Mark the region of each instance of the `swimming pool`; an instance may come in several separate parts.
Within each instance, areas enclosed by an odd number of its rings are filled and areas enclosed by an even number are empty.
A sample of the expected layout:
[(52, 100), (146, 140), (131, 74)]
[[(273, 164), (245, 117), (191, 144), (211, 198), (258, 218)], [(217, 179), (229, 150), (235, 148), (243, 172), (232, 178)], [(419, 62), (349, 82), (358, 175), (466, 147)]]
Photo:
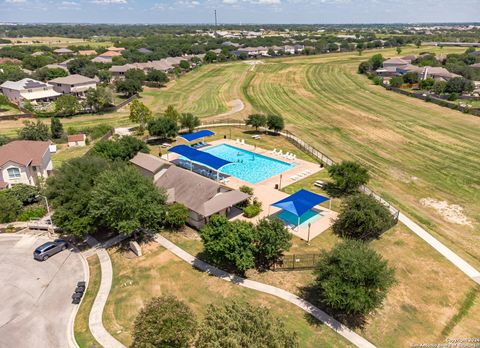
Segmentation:
[[(309, 210), (303, 214), (300, 218), (300, 227), (307, 227), (309, 223), (313, 223), (318, 220), (322, 217), (321, 212), (320, 212), (313, 210)], [(284, 210), (283, 210), (276, 214), (277, 217), (283, 220), (286, 224), (297, 227), (298, 223), (298, 217), (294, 214)]]
[(222, 144), (216, 146), (207, 148), (202, 151), (204, 151), (225, 160), (232, 162), (232, 164), (229, 164), (223, 167), (220, 171), (222, 173), (233, 176), (249, 183), (255, 184), (265, 180), (273, 176), (277, 175), (294, 167), (295, 165), (245, 150), (226, 144)]

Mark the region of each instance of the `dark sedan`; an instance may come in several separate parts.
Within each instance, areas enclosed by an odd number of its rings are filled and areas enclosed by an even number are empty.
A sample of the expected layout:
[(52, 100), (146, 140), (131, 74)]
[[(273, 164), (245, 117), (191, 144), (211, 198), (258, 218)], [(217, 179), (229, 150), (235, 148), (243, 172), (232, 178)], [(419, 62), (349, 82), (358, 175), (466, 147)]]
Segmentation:
[(52, 242), (47, 242), (36, 248), (33, 254), (34, 259), (41, 261), (46, 261), (49, 257), (54, 255), (68, 248), (68, 242), (64, 240), (58, 239)]

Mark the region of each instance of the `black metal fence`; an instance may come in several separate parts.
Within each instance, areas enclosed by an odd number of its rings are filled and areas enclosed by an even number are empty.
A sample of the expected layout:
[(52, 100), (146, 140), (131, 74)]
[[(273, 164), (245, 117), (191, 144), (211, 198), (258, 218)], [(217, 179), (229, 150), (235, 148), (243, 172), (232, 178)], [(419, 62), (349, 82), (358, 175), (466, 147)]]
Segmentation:
[(320, 258), (320, 254), (295, 254), (291, 255), (286, 255), (282, 256), (280, 260), (274, 265), (273, 270), (276, 271), (286, 271), (301, 270), (305, 270), (314, 269), (316, 264)]

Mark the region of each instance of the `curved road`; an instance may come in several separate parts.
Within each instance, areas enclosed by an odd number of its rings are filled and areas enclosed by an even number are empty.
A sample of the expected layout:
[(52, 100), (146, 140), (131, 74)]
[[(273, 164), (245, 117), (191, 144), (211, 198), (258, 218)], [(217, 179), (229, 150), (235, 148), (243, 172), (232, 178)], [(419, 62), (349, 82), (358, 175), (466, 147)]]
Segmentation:
[(72, 317), (77, 308), (71, 301), (71, 296), (76, 286), (77, 281), (85, 280), (84, 270), (80, 254), (67, 250), (54, 255), (45, 262), (34, 261), (32, 254), (34, 249), (49, 240), (45, 237), (34, 234), (0, 234), (0, 297), (2, 305), (0, 307), (0, 346), (21, 348), (26, 347), (65, 347), (73, 345), (72, 330)]

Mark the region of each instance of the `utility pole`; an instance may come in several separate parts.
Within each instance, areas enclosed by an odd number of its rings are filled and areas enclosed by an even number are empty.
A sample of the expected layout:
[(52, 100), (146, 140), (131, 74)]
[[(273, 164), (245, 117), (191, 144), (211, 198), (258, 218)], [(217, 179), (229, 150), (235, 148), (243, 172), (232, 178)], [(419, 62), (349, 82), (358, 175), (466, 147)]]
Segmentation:
[(217, 11), (215, 8), (214, 12), (215, 20), (215, 26), (216, 28), (218, 24), (217, 21)]

